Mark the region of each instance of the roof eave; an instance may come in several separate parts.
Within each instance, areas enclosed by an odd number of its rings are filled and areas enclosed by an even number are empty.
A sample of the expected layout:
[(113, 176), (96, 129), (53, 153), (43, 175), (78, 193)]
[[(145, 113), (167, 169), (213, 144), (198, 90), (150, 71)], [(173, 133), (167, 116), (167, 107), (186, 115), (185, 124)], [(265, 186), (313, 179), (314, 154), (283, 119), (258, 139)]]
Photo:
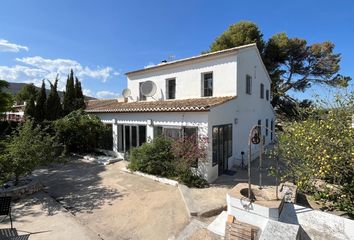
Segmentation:
[(227, 49), (209, 53), (199, 55), (174, 61), (156, 65), (151, 67), (130, 71), (125, 73), (126, 76), (132, 75), (149, 71), (152, 71), (161, 68), (165, 68), (165, 67), (181, 63), (183, 63), (198, 60), (205, 58), (208, 58), (216, 56), (225, 55), (231, 54), (241, 50), (253, 47), (257, 47), (255, 42), (251, 44), (249, 44), (237, 47)]

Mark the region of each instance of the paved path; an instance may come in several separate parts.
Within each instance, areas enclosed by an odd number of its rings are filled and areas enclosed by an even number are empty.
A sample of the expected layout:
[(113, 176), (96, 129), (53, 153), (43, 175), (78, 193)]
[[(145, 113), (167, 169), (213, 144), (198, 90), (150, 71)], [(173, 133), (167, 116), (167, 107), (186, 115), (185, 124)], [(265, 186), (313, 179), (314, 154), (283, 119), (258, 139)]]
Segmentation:
[[(20, 235), (26, 232), (35, 233), (30, 235), (30, 240), (59, 240), (66, 239), (89, 240), (100, 239), (97, 234), (92, 231), (78, 222), (72, 215), (45, 193), (39, 192), (18, 201), (13, 204), (12, 212), (14, 228), (16, 228)], [(10, 228), (9, 220), (0, 224), (0, 228)]]
[[(122, 162), (106, 166), (101, 166), (94, 163), (79, 161), (75, 161), (69, 164), (59, 165), (50, 169), (38, 169), (35, 173), (46, 186), (45, 191), (60, 203), (54, 205), (34, 200), (30, 197), (16, 204), (15, 211), (16, 216), (15, 225), (29, 231), (37, 231), (52, 230), (49, 234), (55, 238), (42, 234), (33, 235), (33, 239), (82, 239), (102, 239), (152, 239), (156, 240), (173, 238), (188, 224), (189, 218), (178, 188), (153, 181), (143, 177), (121, 172)], [(61, 206), (69, 211), (63, 212)], [(29, 204), (30, 208), (22, 207)], [(33, 201), (37, 203), (32, 206)]]

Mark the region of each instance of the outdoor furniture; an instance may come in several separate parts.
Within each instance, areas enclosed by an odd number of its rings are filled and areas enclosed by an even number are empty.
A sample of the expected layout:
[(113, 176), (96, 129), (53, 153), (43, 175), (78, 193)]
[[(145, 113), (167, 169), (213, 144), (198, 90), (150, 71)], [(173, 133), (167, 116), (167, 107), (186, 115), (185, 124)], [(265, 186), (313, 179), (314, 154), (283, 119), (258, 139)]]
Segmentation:
[(232, 216), (229, 215), (227, 219), (226, 225), (225, 228), (225, 240), (253, 240), (258, 239), (257, 235), (259, 230), (258, 228), (252, 225), (248, 224), (238, 221)]
[(29, 239), (30, 234), (18, 235), (18, 233), (16, 229), (14, 228), (10, 228), (6, 229), (0, 229), (0, 240), (25, 240)]
[(3, 218), (0, 222), (4, 221), (7, 216), (9, 216), (11, 224), (11, 228), (12, 230), (13, 226), (11, 214), (11, 197), (0, 197), (0, 217), (3, 216)]

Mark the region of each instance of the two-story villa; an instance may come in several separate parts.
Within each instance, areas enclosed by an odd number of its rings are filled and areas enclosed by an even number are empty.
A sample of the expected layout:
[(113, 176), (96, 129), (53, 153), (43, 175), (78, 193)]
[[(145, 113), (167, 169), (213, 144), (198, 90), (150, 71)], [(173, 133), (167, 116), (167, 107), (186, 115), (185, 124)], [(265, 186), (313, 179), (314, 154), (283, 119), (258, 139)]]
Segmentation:
[[(266, 144), (270, 143), (273, 138), (274, 112), (270, 102), (270, 79), (255, 43), (243, 46), (169, 62), (164, 62), (154, 66), (126, 73), (128, 89), (124, 91), (125, 99), (99, 100), (88, 101), (86, 111), (95, 114), (106, 124), (112, 124), (113, 132), (113, 151), (119, 154), (127, 152), (130, 148), (138, 146), (160, 134), (176, 138), (184, 135), (197, 134), (209, 139), (207, 161), (199, 162), (198, 169), (210, 183), (233, 166), (241, 163), (241, 151), (247, 159), (248, 147), (248, 135), (251, 128), (258, 124), (269, 128), (261, 128)], [(255, 151), (254, 158), (257, 154), (257, 146), (253, 146)]]

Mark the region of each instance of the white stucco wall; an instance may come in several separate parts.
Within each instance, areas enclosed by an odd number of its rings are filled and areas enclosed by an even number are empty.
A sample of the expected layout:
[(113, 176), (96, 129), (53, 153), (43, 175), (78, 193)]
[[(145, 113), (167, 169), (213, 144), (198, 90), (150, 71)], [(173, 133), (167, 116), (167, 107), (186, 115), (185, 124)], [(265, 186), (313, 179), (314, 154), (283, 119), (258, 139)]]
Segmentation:
[[(147, 139), (153, 138), (153, 126), (174, 127), (198, 127), (198, 135), (201, 137), (208, 137), (208, 112), (162, 112), (164, 113), (158, 112), (160, 113), (98, 113), (94, 114), (100, 118), (102, 122), (107, 123), (113, 123), (113, 150), (117, 152), (117, 141), (118, 137), (117, 124), (134, 125), (143, 125), (147, 126)], [(201, 175), (210, 182), (216, 179), (214, 175), (212, 166), (211, 162), (211, 158), (208, 157), (207, 161), (200, 161), (198, 165), (198, 170)], [(151, 121), (152, 125), (147, 124)]]
[[(266, 90), (270, 90), (270, 84), (271, 84), (269, 76), (258, 54), (256, 49), (253, 48), (246, 52), (242, 52), (238, 55), (237, 74), (237, 90), (236, 109), (235, 109), (238, 121), (236, 128), (237, 134), (237, 140), (236, 158), (241, 159), (241, 151), (245, 152), (247, 157), (248, 152), (248, 145), (247, 141), (250, 129), (255, 125), (257, 125), (258, 120), (261, 120), (262, 126), (264, 126), (267, 118), (268, 120), (268, 126), (270, 130), (271, 120), (275, 121), (275, 114), (270, 102), (271, 98), (269, 96), (269, 101), (266, 100)], [(246, 74), (252, 76), (252, 95), (246, 94)], [(260, 99), (260, 84), (264, 83), (264, 98)], [(269, 144), (271, 140), (271, 135), (269, 130), (267, 135), (265, 144)], [(257, 155), (258, 146), (253, 146), (252, 155)], [(262, 135), (265, 135), (265, 128), (262, 127)], [(269, 95), (271, 96), (271, 91)]]
[(223, 56), (217, 56), (210, 58), (197, 60), (193, 62), (183, 63), (179, 63), (174, 65), (170, 65), (160, 69), (152, 69), (143, 73), (136, 73), (128, 76), (128, 87), (131, 91), (131, 97), (128, 101), (136, 101), (139, 97), (139, 83), (149, 80), (153, 81), (157, 86), (157, 91), (154, 98), (148, 97), (147, 100), (155, 100), (154, 99), (164, 100), (166, 95), (166, 79), (176, 78), (176, 99), (196, 98), (201, 97), (201, 85), (202, 73), (213, 72), (213, 96), (229, 96), (236, 95), (236, 53), (232, 53), (231, 55)]
[[(229, 169), (235, 164), (241, 164), (241, 151), (245, 152), (244, 158), (247, 162), (248, 148), (248, 137), (250, 129), (261, 119), (263, 126), (267, 118), (269, 130), (272, 119), (275, 120), (274, 112), (269, 100), (266, 100), (266, 90), (270, 90), (270, 80), (256, 48), (252, 47), (228, 54), (170, 65), (156, 69), (147, 70), (142, 73), (133, 73), (128, 76), (128, 86), (131, 90), (132, 96), (128, 101), (136, 101), (139, 96), (139, 82), (150, 80), (155, 82), (158, 87), (158, 93), (154, 96), (156, 100), (165, 100), (166, 79), (176, 78), (176, 99), (201, 98), (201, 79), (202, 73), (213, 71), (213, 96), (236, 96), (235, 99), (213, 108), (208, 112), (169, 112), (147, 113), (97, 113), (103, 122), (110, 123), (115, 122), (113, 129), (114, 138), (118, 137), (116, 124), (147, 125), (147, 138), (153, 138), (153, 126), (173, 126), (177, 127), (188, 126), (198, 127), (198, 133), (209, 138), (208, 153), (208, 158), (206, 162), (199, 165), (199, 170), (209, 182), (218, 178), (218, 165), (212, 166), (212, 127), (217, 125), (232, 124), (233, 134), (233, 142), (232, 155), (229, 159), (228, 165)], [(246, 74), (252, 76), (252, 95), (246, 94)], [(258, 146), (252, 146), (253, 158), (258, 157)], [(260, 99), (260, 83), (264, 83), (264, 98)], [(270, 143), (271, 139), (270, 129), (266, 138), (266, 144)], [(261, 132), (265, 135), (264, 126)], [(146, 100), (154, 100), (152, 97)], [(114, 140), (115, 146), (118, 141)], [(147, 124), (151, 121), (152, 125)]]

